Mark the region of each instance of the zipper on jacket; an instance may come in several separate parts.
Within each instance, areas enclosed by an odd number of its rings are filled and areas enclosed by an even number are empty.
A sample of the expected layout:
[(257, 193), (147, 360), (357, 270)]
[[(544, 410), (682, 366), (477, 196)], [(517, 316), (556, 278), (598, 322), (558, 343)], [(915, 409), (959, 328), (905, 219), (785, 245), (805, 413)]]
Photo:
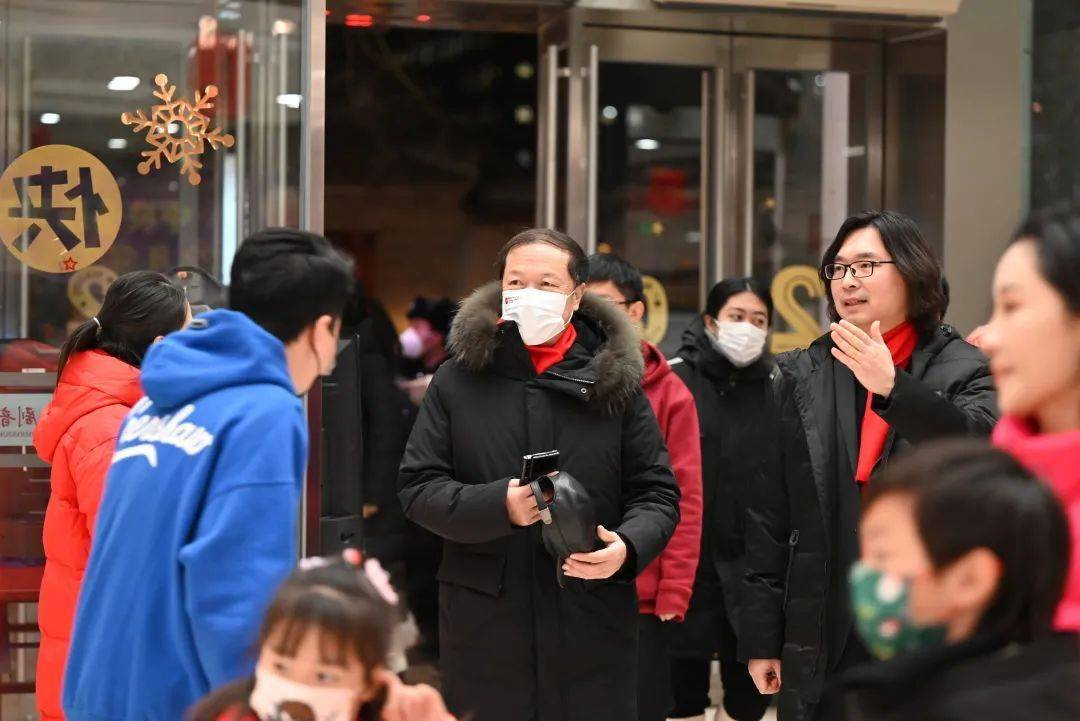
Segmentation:
[(576, 378), (560, 374), (550, 370), (547, 370), (544, 375), (551, 375), (564, 380), (589, 385), (595, 385), (596, 381)]
[(782, 608), (786, 609), (789, 598), (789, 592), (794, 561), (800, 535), (799, 529), (795, 529), (791, 533), (788, 544), (788, 557), (785, 575), (785, 582)]

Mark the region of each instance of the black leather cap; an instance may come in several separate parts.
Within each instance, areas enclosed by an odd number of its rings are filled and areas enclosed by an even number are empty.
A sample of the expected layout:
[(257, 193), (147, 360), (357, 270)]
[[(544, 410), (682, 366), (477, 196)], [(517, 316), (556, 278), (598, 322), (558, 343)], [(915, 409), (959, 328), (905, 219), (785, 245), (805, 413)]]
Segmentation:
[(550, 476), (545, 476), (533, 482), (531, 486), (543, 522), (542, 539), (546, 549), (557, 561), (556, 571), (560, 586), (565, 586), (562, 564), (570, 554), (592, 552), (597, 546), (597, 523), (594, 503), (585, 488), (571, 474), (561, 471)]

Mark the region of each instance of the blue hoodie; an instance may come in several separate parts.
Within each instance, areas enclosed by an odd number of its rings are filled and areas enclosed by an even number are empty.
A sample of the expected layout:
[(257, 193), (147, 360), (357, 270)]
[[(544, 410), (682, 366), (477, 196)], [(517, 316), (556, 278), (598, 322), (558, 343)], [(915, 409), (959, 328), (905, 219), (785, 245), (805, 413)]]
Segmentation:
[(63, 709), (69, 721), (181, 720), (186, 709), (215, 687), (252, 672), (258, 627), (274, 591), (295, 564), (299, 501), (307, 453), (307, 435), (302, 406), (289, 375), (282, 343), (242, 314), (221, 309), (199, 316), (189, 329), (169, 336), (150, 350), (142, 366), (141, 382), (146, 396), (135, 405), (122, 427), (99, 511), (91, 553), (79, 601), (63, 691)]

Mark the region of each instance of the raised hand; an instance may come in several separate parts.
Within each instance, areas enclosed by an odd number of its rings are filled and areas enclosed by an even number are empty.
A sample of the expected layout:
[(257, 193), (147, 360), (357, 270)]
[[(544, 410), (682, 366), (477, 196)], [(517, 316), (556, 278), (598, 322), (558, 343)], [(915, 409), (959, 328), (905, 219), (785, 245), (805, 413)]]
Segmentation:
[(836, 346), (831, 350), (833, 357), (850, 369), (858, 381), (868, 391), (883, 398), (889, 396), (895, 384), (896, 370), (891, 352), (884, 340), (880, 328), (880, 321), (874, 321), (869, 335), (845, 319), (831, 325), (831, 337)]

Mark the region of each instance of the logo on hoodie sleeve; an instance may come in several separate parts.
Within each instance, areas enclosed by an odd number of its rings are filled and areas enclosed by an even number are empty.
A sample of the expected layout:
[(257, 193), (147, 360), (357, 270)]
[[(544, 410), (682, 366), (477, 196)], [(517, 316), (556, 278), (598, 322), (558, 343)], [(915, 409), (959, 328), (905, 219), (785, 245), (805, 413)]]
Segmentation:
[(153, 401), (144, 397), (133, 408), (121, 432), (117, 449), (112, 460), (114, 464), (130, 458), (144, 458), (152, 468), (158, 466), (158, 453), (157, 444), (172, 446), (181, 450), (189, 456), (196, 456), (214, 443), (214, 436), (203, 427), (185, 420), (197, 410), (194, 404), (186, 405), (174, 414), (157, 415), (152, 413)]

